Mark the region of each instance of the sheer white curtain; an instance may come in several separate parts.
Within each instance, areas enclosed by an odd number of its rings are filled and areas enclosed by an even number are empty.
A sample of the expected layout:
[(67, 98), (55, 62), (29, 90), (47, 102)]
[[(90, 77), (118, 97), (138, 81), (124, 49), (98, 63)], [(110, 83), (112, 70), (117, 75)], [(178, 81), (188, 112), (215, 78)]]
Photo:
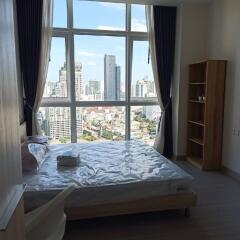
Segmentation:
[(43, 8), (42, 17), (43, 15), (42, 24), (42, 28), (41, 33), (42, 31), (41, 40), (41, 47), (40, 62), (38, 78), (38, 82), (36, 96), (34, 105), (33, 110), (33, 125), (32, 129), (33, 135), (36, 135), (40, 133), (40, 130), (38, 125), (37, 114), (38, 111), (40, 106), (43, 94), (46, 81), (48, 67), (50, 56), (51, 43), (52, 31), (53, 6), (53, 0), (43, 0)]
[(157, 91), (158, 102), (161, 109), (162, 114), (161, 115), (161, 119), (159, 123), (159, 128), (155, 139), (154, 146), (155, 149), (162, 154), (163, 154), (164, 148), (164, 125), (165, 127), (164, 121), (165, 117), (164, 116), (164, 107), (162, 101), (158, 76), (157, 62), (156, 53), (155, 34), (154, 29), (154, 25), (153, 6), (151, 5), (146, 5), (146, 16), (148, 33), (149, 39), (150, 53), (152, 65), (153, 74), (155, 83), (156, 93)]

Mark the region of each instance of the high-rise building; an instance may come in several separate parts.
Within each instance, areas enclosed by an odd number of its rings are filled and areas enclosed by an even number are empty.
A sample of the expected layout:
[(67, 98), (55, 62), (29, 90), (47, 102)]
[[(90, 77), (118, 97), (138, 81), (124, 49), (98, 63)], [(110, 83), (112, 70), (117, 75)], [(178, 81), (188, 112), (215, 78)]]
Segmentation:
[(67, 78), (66, 63), (64, 63), (64, 65), (60, 68), (59, 73), (59, 80), (60, 81), (56, 82), (55, 88), (52, 93), (52, 96), (49, 97), (67, 97), (68, 88), (67, 83)]
[(148, 81), (148, 93), (155, 94), (155, 82), (153, 81)]
[(105, 55), (104, 58), (104, 100), (115, 100), (115, 71), (116, 61), (115, 56), (111, 55)]
[[(41, 122), (42, 128), (46, 135), (64, 142), (65, 141), (70, 141), (71, 137), (71, 119), (70, 108), (66, 107), (50, 107), (48, 108), (43, 108), (40, 112)], [(66, 62), (59, 71), (59, 81), (53, 84), (49, 85), (47, 92), (49, 95), (46, 97), (67, 97), (67, 79)], [(76, 63), (75, 68), (75, 85), (76, 97), (81, 98), (81, 94), (83, 93), (82, 88), (82, 63)], [(82, 134), (82, 115), (80, 107), (76, 112), (77, 128), (77, 132), (78, 136)], [(43, 117), (45, 118), (43, 121)]]
[(99, 81), (94, 80), (90, 80), (86, 86), (85, 89), (85, 94), (87, 98), (87, 100), (92, 101), (100, 101), (102, 100), (101, 87), (101, 82)]
[(121, 86), (121, 67), (116, 65), (115, 68), (115, 79), (116, 89), (116, 93), (115, 97), (116, 96), (115, 100), (120, 100)]
[(76, 100), (82, 100), (83, 89), (82, 80), (82, 63), (75, 63), (75, 88)]
[(92, 80), (90, 80), (86, 86), (86, 95), (92, 95), (99, 94), (100, 92), (100, 81)]
[(62, 138), (69, 139), (70, 141), (71, 135), (71, 128), (70, 124), (71, 120), (69, 117), (70, 117), (70, 110), (69, 108), (61, 107), (48, 107), (50, 108), (45, 108), (45, 117), (46, 119), (44, 123), (46, 129), (44, 129), (46, 135), (50, 136), (51, 138), (58, 139)]
[(77, 108), (76, 111), (76, 121), (77, 135), (78, 139), (83, 133), (83, 117), (82, 108)]
[(146, 97), (148, 92), (148, 84), (145, 78), (142, 79), (137, 81), (136, 86), (136, 97)]
[(121, 71), (120, 66), (117, 66), (116, 63), (116, 57), (112, 55), (105, 55), (104, 58), (104, 100), (119, 100), (120, 98), (120, 87), (121, 75)]
[(50, 97), (52, 96), (55, 89), (56, 83), (56, 82), (49, 81), (47, 82), (46, 82), (44, 90), (43, 97)]
[(137, 81), (136, 84), (136, 97), (147, 97), (154, 96), (155, 92), (155, 85), (153, 81), (149, 81), (146, 75), (143, 79)]

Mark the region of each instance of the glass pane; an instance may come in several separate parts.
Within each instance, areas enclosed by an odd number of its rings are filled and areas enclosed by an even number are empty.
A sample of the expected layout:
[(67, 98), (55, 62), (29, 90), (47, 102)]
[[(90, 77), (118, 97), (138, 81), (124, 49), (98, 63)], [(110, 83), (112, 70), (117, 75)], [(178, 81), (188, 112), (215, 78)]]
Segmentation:
[(70, 108), (66, 107), (41, 107), (39, 110), (38, 115), (38, 119), (42, 132), (43, 135), (48, 136), (51, 138), (50, 143), (67, 143), (71, 142), (71, 121)]
[(58, 97), (62, 98), (63, 97), (67, 97), (68, 93), (68, 85), (67, 72), (66, 59), (65, 38), (55, 37), (52, 38), (51, 51), (51, 59), (49, 63), (48, 70), (48, 72), (45, 87), (43, 97), (54, 97), (54, 98)]
[(150, 100), (157, 101), (156, 95), (155, 86), (152, 70), (151, 61), (148, 65), (148, 46), (149, 46), (147, 41), (134, 41), (133, 44), (133, 53), (132, 74), (131, 99), (135, 101), (140, 100), (146, 100), (146, 101)]
[(153, 145), (156, 136), (158, 124), (161, 115), (161, 111), (159, 106), (155, 105), (153, 106), (135, 106), (131, 107), (131, 139), (139, 139), (145, 142), (146, 144)]
[(77, 134), (78, 142), (90, 141), (101, 140), (99, 141), (108, 140), (125, 140), (125, 107), (84, 107), (80, 108), (77, 108)]
[(147, 32), (146, 19), (145, 9), (145, 5), (142, 5), (132, 4), (131, 11), (131, 30), (134, 31), (143, 32)]
[(92, 36), (78, 36), (80, 35), (74, 37), (75, 55), (75, 77), (76, 99), (78, 101), (84, 100), (85, 101), (113, 101), (124, 100), (125, 96), (125, 37)]
[(121, 3), (115, 3), (99, 2), (89, 1), (73, 0), (73, 13), (74, 27), (77, 28), (90, 29), (113, 30), (125, 30), (125, 21), (126, 9), (126, 5)]
[(67, 4), (66, 0), (54, 0), (53, 13), (53, 27), (67, 27)]

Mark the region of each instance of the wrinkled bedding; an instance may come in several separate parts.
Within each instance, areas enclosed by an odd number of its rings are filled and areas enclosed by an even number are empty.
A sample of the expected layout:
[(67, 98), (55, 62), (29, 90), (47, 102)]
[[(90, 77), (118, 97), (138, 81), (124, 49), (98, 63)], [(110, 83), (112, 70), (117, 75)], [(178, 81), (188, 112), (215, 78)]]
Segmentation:
[[(74, 182), (77, 186), (77, 189), (67, 201), (67, 205), (71, 206), (81, 206), (119, 201), (123, 201), (149, 197), (190, 191), (191, 184), (193, 177), (168, 160), (151, 147), (139, 141), (131, 141), (119, 141), (99, 142), (75, 144), (50, 145), (44, 162), (37, 173), (26, 173), (23, 177), (24, 181), (27, 185), (25, 196), (25, 204), (28, 209), (32, 209), (46, 202), (58, 192), (69, 184)], [(80, 154), (80, 164), (76, 167), (57, 167), (57, 156), (61, 155), (70, 150)]]

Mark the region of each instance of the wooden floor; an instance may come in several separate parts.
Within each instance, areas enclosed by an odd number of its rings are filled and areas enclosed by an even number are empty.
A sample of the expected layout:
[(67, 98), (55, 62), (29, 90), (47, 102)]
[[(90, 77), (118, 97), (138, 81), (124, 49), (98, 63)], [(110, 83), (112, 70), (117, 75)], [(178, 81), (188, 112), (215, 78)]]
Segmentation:
[(240, 183), (227, 176), (217, 172), (202, 172), (184, 162), (179, 164), (184, 169), (195, 177), (193, 189), (198, 193), (198, 202), (197, 207), (191, 210), (191, 216), (189, 219), (185, 218), (182, 211), (174, 211), (157, 213), (141, 214), (128, 216), (114, 217), (93, 220), (74, 222), (68, 223), (64, 240), (73, 240), (77, 239), (82, 240), (155, 240), (173, 240), (177, 239), (184, 240), (240, 240)]

